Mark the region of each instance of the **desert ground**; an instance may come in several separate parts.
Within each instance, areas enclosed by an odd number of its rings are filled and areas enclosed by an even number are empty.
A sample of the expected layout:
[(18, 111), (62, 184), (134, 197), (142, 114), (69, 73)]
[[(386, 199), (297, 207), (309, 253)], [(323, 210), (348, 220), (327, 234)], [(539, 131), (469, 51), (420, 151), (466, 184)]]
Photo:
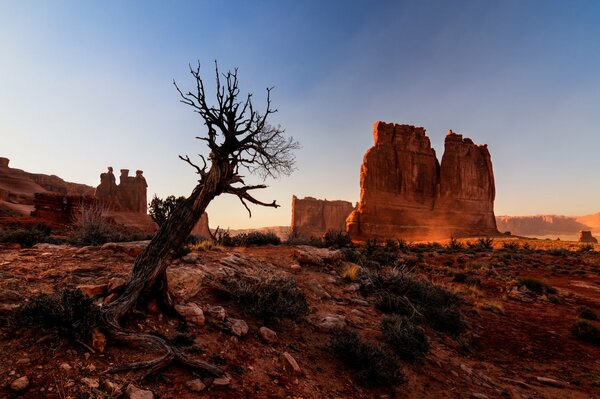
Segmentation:
[[(146, 242), (114, 243), (86, 247), (40, 243), (29, 249), (13, 243), (0, 246), (0, 305), (2, 320), (0, 331), (0, 398), (116, 398), (124, 392), (142, 398), (146, 390), (161, 398), (511, 398), (591, 398), (600, 396), (600, 347), (574, 337), (572, 329), (584, 307), (596, 313), (600, 306), (600, 247), (562, 241), (498, 238), (412, 244), (398, 243), (355, 245), (335, 242), (328, 248), (321, 242), (269, 245), (227, 247), (207, 242), (188, 246), (190, 252), (173, 262), (168, 273), (172, 293), (179, 304), (196, 303), (204, 312), (201, 320), (149, 311), (127, 319), (127, 329), (163, 336), (194, 358), (215, 364), (227, 373), (225, 379), (215, 379), (176, 364), (143, 379), (145, 371), (107, 372), (112, 367), (159, 356), (146, 348), (140, 350), (108, 341), (105, 346), (89, 337), (75, 340), (44, 324), (33, 327), (15, 319), (19, 308), (41, 294), (55, 295), (65, 289), (81, 288), (99, 306), (118, 295), (118, 282), (128, 277), (133, 261)], [(384, 337), (381, 321), (399, 310), (382, 304), (382, 297), (394, 294), (394, 288), (385, 287), (386, 277), (428, 282), (424, 289), (442, 288), (451, 300), (456, 295), (456, 313), (446, 326), (433, 324), (423, 306), (407, 317), (426, 335), (429, 349), (408, 355)], [(286, 317), (285, 307), (293, 308), (297, 303), (279, 303), (271, 297), (271, 312), (240, 299), (230, 287), (247, 276), (260, 281), (295, 281), (309, 309), (298, 317)], [(384, 362), (374, 354), (352, 359), (353, 349), (334, 344), (331, 337), (348, 330), (355, 332), (366, 349), (384, 357)], [(379, 375), (390, 363), (394, 369), (393, 377)], [(15, 390), (15, 380), (28, 379), (27, 387)], [(403, 295), (418, 304), (409, 291)], [(107, 284), (115, 293), (108, 296)]]

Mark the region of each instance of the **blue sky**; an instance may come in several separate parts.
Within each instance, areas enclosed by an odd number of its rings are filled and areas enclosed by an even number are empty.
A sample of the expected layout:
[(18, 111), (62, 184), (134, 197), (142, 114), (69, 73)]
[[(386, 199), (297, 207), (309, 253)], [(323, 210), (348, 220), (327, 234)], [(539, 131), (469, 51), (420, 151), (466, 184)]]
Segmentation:
[(496, 214), (526, 215), (544, 213), (578, 215), (600, 211), (600, 186), (598, 182), (600, 137), (600, 3), (589, 1), (204, 1), (185, 2), (143, 1), (0, 1), (0, 155), (11, 158), (11, 166), (45, 173), (96, 186), (105, 167), (143, 169), (149, 185), (149, 195), (188, 195), (197, 180), (193, 170), (178, 159), (177, 155), (204, 153), (204, 146), (193, 137), (204, 133), (199, 117), (179, 101), (171, 81), (175, 79), (183, 88), (192, 86), (187, 63), (202, 62), (208, 84), (212, 84), (212, 62), (217, 59), (222, 69), (238, 67), (243, 92), (252, 91), (257, 105), (262, 105), (266, 86), (275, 86), (274, 103), (279, 110), (272, 120), (301, 142), (302, 149), (297, 152), (297, 171), (290, 177), (266, 182), (271, 186), (256, 195), (264, 200), (278, 199), (281, 209), (255, 209), (251, 220), (237, 199), (220, 197), (208, 208), (212, 226), (239, 228), (290, 224), (291, 195), (357, 201), (359, 196), (359, 170), (365, 150), (372, 145), (372, 125), (376, 120), (424, 126), (441, 160), (444, 134), (449, 128), (490, 146), (496, 179)]

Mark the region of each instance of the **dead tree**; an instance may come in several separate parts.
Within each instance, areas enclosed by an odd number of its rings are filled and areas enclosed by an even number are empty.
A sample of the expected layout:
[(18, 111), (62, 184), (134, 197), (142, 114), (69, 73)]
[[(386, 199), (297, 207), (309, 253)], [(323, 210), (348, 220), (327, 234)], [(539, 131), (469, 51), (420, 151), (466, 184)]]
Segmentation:
[(181, 102), (191, 107), (202, 119), (207, 130), (206, 135), (195, 137), (207, 144), (209, 152), (208, 159), (201, 155), (202, 165), (193, 162), (187, 155), (179, 157), (194, 168), (199, 176), (199, 180), (191, 195), (176, 208), (168, 219), (159, 229), (145, 250), (136, 258), (124, 292), (117, 300), (102, 308), (102, 319), (109, 336), (115, 340), (131, 344), (148, 346), (163, 352), (161, 356), (149, 361), (142, 361), (113, 368), (110, 372), (137, 369), (147, 369), (150, 374), (174, 362), (206, 371), (215, 377), (223, 374), (220, 369), (208, 363), (191, 359), (159, 337), (127, 331), (119, 322), (132, 311), (145, 309), (149, 301), (156, 300), (163, 310), (172, 309), (172, 300), (169, 294), (166, 272), (175, 251), (183, 245), (199, 218), (213, 199), (222, 194), (236, 195), (251, 215), (249, 204), (271, 207), (278, 207), (275, 201), (264, 202), (255, 198), (252, 191), (268, 187), (263, 184), (251, 185), (245, 184), (243, 173), (257, 174), (263, 178), (290, 174), (294, 167), (293, 151), (299, 147), (292, 137), (286, 139), (283, 128), (269, 125), (268, 118), (277, 111), (271, 105), (271, 87), (266, 90), (266, 110), (260, 114), (254, 107), (251, 94), (241, 98), (238, 83), (237, 69), (221, 75), (215, 61), (216, 83), (216, 105), (208, 103), (199, 63), (196, 68), (190, 67), (190, 72), (196, 83), (194, 91), (184, 92), (173, 82), (181, 97)]

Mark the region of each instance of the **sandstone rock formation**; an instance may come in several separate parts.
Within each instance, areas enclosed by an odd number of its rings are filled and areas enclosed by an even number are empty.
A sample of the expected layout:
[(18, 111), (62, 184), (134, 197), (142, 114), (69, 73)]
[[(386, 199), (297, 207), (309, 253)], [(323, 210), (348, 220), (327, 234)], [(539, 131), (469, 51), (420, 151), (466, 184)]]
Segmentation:
[(208, 215), (205, 211), (205, 213), (203, 213), (198, 221), (194, 227), (191, 233), (193, 235), (207, 239), (211, 238), (209, 227), (209, 222)]
[(351, 213), (346, 222), (347, 230), (354, 240), (398, 238), (423, 240), (460, 236), (497, 234), (493, 208), (495, 192), (491, 159), (486, 146), (475, 145), (472, 141), (450, 131), (446, 138), (445, 151), (441, 167), (423, 127), (375, 122), (374, 127), (374, 145), (365, 154), (360, 174), (361, 196), (357, 209)]
[(593, 236), (591, 231), (580, 231), (578, 242), (585, 243), (598, 243), (598, 240), (594, 237)]
[(552, 215), (534, 215), (532, 216), (497, 216), (496, 218), (498, 229), (502, 232), (510, 232), (514, 235), (527, 236), (543, 236), (550, 235), (577, 236), (578, 232), (584, 230), (595, 230), (586, 224), (580, 222), (578, 218), (568, 216)]
[(353, 209), (352, 203), (345, 201), (335, 201), (321, 200), (310, 197), (306, 197), (302, 199), (292, 196), (292, 215), (291, 230), (296, 234), (307, 237), (320, 237), (329, 230), (341, 231), (345, 231), (345, 223), (346, 219)]
[(137, 169), (135, 177), (129, 175), (129, 169), (121, 169), (121, 174), (119, 178), (119, 185), (116, 184), (116, 179), (113, 173), (113, 168), (109, 165), (108, 171), (100, 175), (101, 184), (97, 187), (94, 195), (105, 208), (114, 211), (147, 213), (147, 183), (143, 175), (143, 171)]

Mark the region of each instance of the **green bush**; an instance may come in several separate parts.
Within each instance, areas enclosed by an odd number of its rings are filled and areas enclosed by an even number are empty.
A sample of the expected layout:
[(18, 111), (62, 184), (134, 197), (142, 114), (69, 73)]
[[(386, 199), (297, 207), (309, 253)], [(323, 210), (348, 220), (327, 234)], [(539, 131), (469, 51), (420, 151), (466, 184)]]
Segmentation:
[(39, 225), (25, 227), (12, 230), (2, 231), (0, 233), (0, 242), (7, 243), (17, 243), (24, 247), (31, 247), (38, 243), (55, 242), (50, 237), (51, 232), (50, 228), (44, 225), (38, 224)]
[(13, 316), (15, 326), (36, 329), (40, 328), (49, 330), (62, 337), (74, 340), (87, 340), (91, 335), (91, 330), (99, 324), (99, 308), (93, 304), (93, 300), (87, 297), (79, 290), (64, 289), (60, 294), (51, 295), (43, 294), (32, 298), (17, 309)]
[(393, 347), (397, 354), (406, 359), (413, 360), (417, 360), (423, 357), (423, 354), (429, 350), (429, 345), (427, 337), (423, 329), (417, 326), (409, 319), (397, 315), (383, 316), (381, 323), (382, 335), (384, 340)]
[(577, 309), (577, 313), (580, 318), (590, 320), (598, 320), (598, 317), (594, 310), (590, 308), (587, 306), (579, 306)]
[(225, 288), (237, 302), (243, 310), (260, 318), (267, 321), (275, 319), (299, 319), (306, 315), (309, 309), (304, 292), (298, 286), (295, 279), (292, 277), (273, 275), (270, 276), (234, 278), (226, 278), (222, 281)]
[(583, 320), (581, 320), (574, 323), (571, 329), (572, 335), (585, 342), (600, 346), (600, 330), (590, 322)]
[(398, 385), (404, 382), (404, 377), (400, 370), (397, 361), (378, 346), (373, 345), (363, 340), (358, 334), (351, 330), (347, 329), (341, 329), (333, 332), (331, 336), (330, 347), (333, 353), (348, 367), (355, 371), (355, 380), (360, 384), (367, 387), (380, 386), (393, 386)]
[(518, 279), (518, 284), (523, 285), (528, 289), (533, 292), (539, 295), (548, 294), (556, 294), (557, 290), (553, 287), (542, 281), (538, 279), (529, 277), (523, 277)]
[(246, 247), (251, 246), (274, 245), (281, 245), (281, 240), (274, 232), (267, 232), (265, 233), (257, 231), (232, 236), (228, 231), (220, 231), (215, 234), (215, 242), (219, 245), (233, 247)]
[(165, 198), (164, 200), (154, 195), (150, 203), (148, 208), (148, 212), (153, 221), (157, 223), (158, 226), (162, 226), (172, 213), (178, 205), (184, 202), (186, 198), (182, 196), (178, 197), (172, 195)]

